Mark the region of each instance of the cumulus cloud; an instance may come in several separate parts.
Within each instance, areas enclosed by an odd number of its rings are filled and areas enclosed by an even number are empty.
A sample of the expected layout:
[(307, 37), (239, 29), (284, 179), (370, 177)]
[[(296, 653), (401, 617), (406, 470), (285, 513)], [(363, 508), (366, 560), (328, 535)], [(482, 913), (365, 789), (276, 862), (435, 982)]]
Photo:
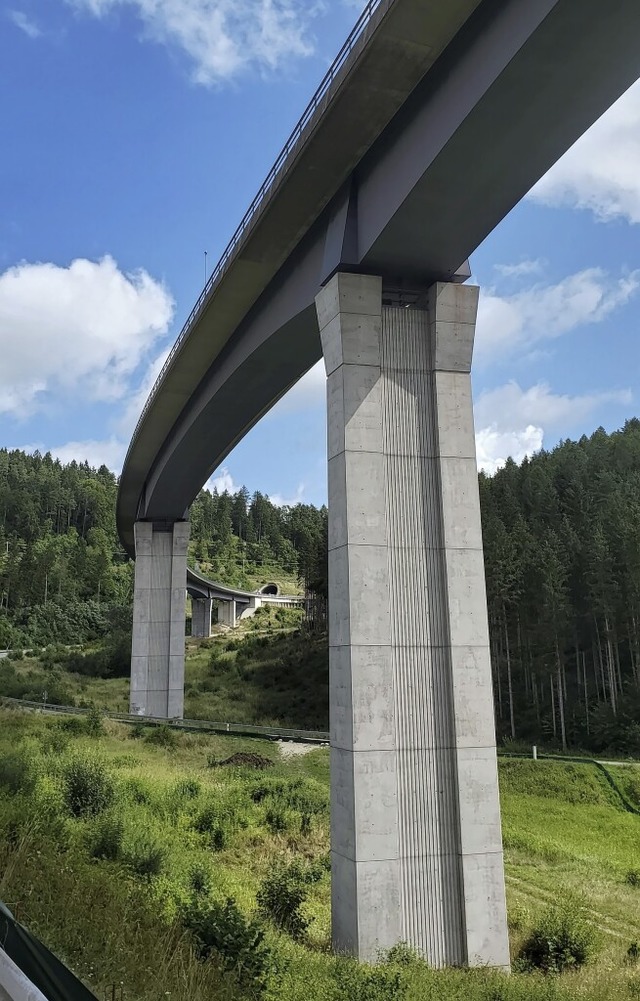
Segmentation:
[(300, 482), (293, 497), (286, 499), (281, 493), (271, 494), (268, 495), (270, 501), (277, 507), (292, 507), (303, 502), (305, 490), (305, 484)]
[(229, 79), (251, 65), (263, 70), (273, 70), (292, 57), (309, 56), (314, 49), (307, 33), (311, 20), (323, 7), (322, 0), (311, 2), (307, 0), (66, 0), (70, 5), (100, 18), (121, 7), (128, 7), (135, 10), (144, 26), (146, 35), (157, 42), (176, 46), (186, 53), (194, 66), (193, 77), (197, 83), (208, 85)]
[(206, 483), (204, 489), (212, 491), (217, 490), (218, 493), (224, 493), (225, 491), (231, 494), (236, 492), (240, 489), (240, 485), (235, 482), (227, 467), (221, 467), (212, 475)]
[(508, 278), (519, 278), (539, 274), (543, 271), (546, 264), (544, 260), (539, 258), (534, 260), (524, 260), (515, 264), (498, 264), (494, 265), (494, 269), (503, 277)]
[(6, 12), (9, 19), (18, 28), (31, 39), (35, 39), (41, 37), (43, 33), (38, 24), (23, 11), (10, 9)]
[(482, 365), (493, 359), (516, 353), (524, 348), (529, 350), (540, 341), (557, 338), (583, 325), (601, 322), (617, 309), (625, 305), (636, 293), (640, 286), (640, 270), (614, 279), (600, 268), (590, 268), (567, 277), (556, 284), (537, 283), (527, 289), (505, 296), (490, 288), (480, 294), (474, 361)]
[(631, 223), (640, 223), (640, 81), (637, 81), (533, 188), (528, 196), (539, 203), (590, 210), (600, 222), (622, 217)]
[(73, 441), (57, 446), (47, 447), (40, 443), (20, 446), (21, 450), (32, 453), (37, 450), (42, 454), (48, 452), (65, 464), (75, 461), (79, 463), (87, 462), (90, 466), (97, 468), (104, 465), (116, 474), (120, 472), (126, 449), (126, 444), (114, 436), (106, 440), (95, 440)]
[(288, 414), (303, 410), (308, 410), (326, 403), (326, 377), (324, 363), (322, 359), (308, 371), (284, 396), (269, 413), (269, 416), (278, 416), (282, 414)]
[(488, 473), (494, 473), (510, 456), (518, 463), (543, 447), (545, 433), (560, 431), (565, 434), (603, 406), (609, 404), (628, 404), (632, 402), (632, 395), (629, 389), (596, 392), (573, 396), (553, 393), (547, 383), (539, 383), (524, 391), (514, 380), (507, 384), (481, 394), (475, 404), (476, 438), (478, 465)]
[(66, 268), (50, 263), (22, 263), (0, 274), (0, 348), (3, 356), (0, 371), (0, 412), (23, 418), (37, 410), (47, 396), (73, 393), (75, 398), (114, 402), (125, 395), (130, 377), (159, 337), (166, 334), (173, 315), (174, 303), (167, 290), (144, 270), (129, 274), (122, 273), (112, 258), (108, 256), (97, 262), (78, 258)]

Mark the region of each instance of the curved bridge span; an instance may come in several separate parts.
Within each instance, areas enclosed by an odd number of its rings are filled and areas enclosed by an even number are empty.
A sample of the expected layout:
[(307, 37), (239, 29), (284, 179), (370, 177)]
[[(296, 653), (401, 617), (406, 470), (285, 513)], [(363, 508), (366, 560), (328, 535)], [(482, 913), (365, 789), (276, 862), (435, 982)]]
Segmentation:
[(633, 0), (371, 0), (263, 185), (196, 304), (143, 410), (122, 470), (117, 509), (118, 533), (136, 563), (131, 701), (148, 716), (182, 716), (184, 679), (184, 607), (189, 505), (206, 479), (254, 424), (320, 357), (325, 359), (328, 407), (330, 716), (331, 742), (332, 935), (336, 949), (366, 958), (405, 940), (434, 965), (509, 965), (487, 618), (470, 380), (478, 290), (467, 285), (469, 255), (568, 147), (640, 76), (640, 7)]
[(217, 604), (218, 616), (217, 622), (234, 628), (239, 620), (253, 616), (259, 608), (267, 607), (298, 608), (304, 607), (304, 598), (298, 595), (287, 595), (281, 594), (278, 586), (274, 584), (267, 585), (255, 592), (250, 592), (224, 585), (209, 579), (191, 567), (187, 567), (186, 576), (187, 591), (192, 599), (192, 636), (200, 638), (209, 637), (211, 633), (213, 604)]

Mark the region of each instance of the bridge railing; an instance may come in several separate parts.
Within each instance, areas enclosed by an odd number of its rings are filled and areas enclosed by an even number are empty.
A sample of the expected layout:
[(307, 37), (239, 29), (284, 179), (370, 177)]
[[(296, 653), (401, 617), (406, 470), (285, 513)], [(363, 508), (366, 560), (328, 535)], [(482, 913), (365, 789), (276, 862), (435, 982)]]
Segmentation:
[(149, 394), (136, 425), (129, 448), (130, 452), (146, 415), (178, 350), (188, 335), (205, 302), (226, 271), (255, 218), (272, 190), (276, 181), (294, 154), (306, 129), (313, 119), (321, 104), (377, 9), (386, 0), (369, 0), (350, 34), (281, 151), (205, 285), (171, 350)]
[[(314, 743), (326, 743), (330, 740), (328, 732), (278, 727), (195, 719), (171, 719), (105, 711), (104, 716), (115, 721), (132, 724), (140, 723), (154, 725), (169, 725), (181, 730), (223, 733)], [(87, 707), (74, 707), (49, 704), (43, 701), (34, 701), (0, 696), (0, 707), (38, 711), (56, 715), (86, 715), (92, 710)]]

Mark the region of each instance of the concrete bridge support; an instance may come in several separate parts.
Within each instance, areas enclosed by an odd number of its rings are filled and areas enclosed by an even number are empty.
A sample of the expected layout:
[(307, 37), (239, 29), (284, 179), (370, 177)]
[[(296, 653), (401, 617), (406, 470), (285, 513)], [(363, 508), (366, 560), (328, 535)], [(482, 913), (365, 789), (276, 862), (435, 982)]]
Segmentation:
[(190, 527), (188, 522), (177, 522), (169, 525), (138, 521), (135, 525), (135, 545), (136, 549), (130, 703), (130, 713), (160, 717), (174, 718), (183, 716), (184, 690), (185, 618), (186, 562)]
[(212, 599), (208, 598), (196, 598), (192, 597), (192, 636), (195, 638), (207, 638), (211, 636), (211, 627)]
[(383, 306), (381, 278), (338, 273), (316, 299), (328, 385), (329, 528), (329, 601), (331, 760), (332, 915), (334, 948), (366, 959), (402, 940), (411, 944), (434, 966), (479, 964), (508, 968), (509, 960), (485, 587), (470, 380), (478, 289), (461, 285), (437, 284), (430, 289), (423, 309)]
[(219, 601), (218, 606), (218, 622), (233, 628), (236, 624), (236, 602), (234, 598), (228, 601)]

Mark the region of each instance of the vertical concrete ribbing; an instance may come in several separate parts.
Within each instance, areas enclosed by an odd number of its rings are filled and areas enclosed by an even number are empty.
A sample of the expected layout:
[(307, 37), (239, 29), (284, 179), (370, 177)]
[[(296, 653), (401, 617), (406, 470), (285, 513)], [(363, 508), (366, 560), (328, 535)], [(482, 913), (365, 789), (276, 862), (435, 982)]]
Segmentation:
[[(398, 941), (407, 940), (437, 966), (469, 962), (506, 966), (508, 959), (497, 791), (484, 585), (477, 573), (482, 556), (469, 374), (477, 298), (475, 289), (445, 285), (433, 286), (427, 310), (382, 308), (381, 280), (369, 276), (337, 275), (316, 299), (328, 381), (330, 656), (332, 779), (333, 938), (335, 947), (368, 958)], [(472, 714), (472, 686), (476, 689), (482, 720)]]
[(189, 528), (188, 522), (177, 522), (172, 526), (157, 528), (150, 522), (138, 522), (135, 527), (136, 562), (135, 569), (130, 700), (130, 711), (134, 714), (173, 718), (183, 716), (184, 690), (184, 654), (186, 563)]

